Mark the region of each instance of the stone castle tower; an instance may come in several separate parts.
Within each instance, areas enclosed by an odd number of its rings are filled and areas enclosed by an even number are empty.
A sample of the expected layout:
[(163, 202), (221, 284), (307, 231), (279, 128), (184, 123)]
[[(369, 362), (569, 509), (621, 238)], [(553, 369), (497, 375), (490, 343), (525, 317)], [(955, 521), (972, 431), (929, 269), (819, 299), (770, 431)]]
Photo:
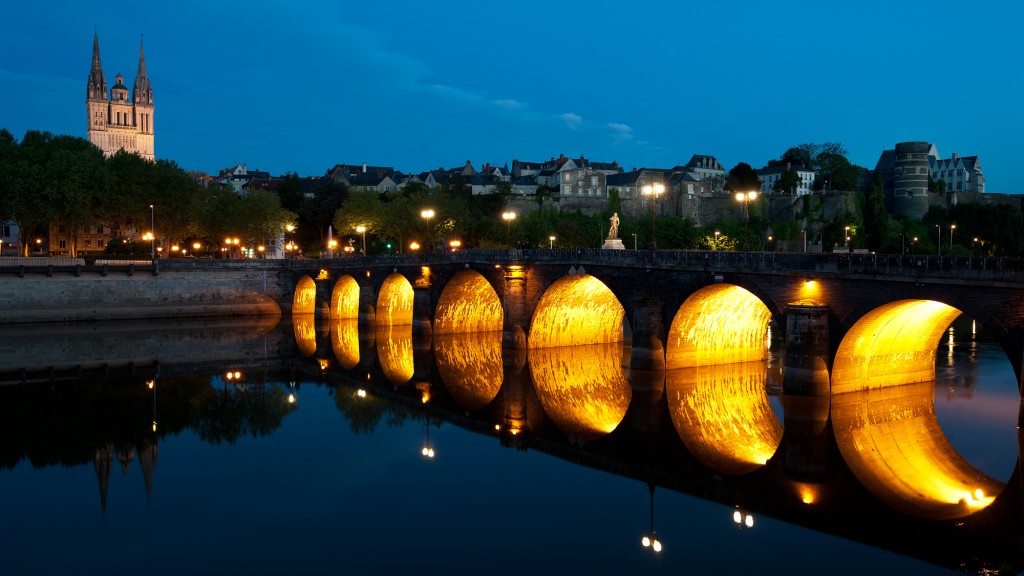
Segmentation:
[(131, 99), (121, 73), (115, 76), (115, 84), (109, 91), (101, 66), (98, 35), (94, 33), (92, 65), (87, 84), (88, 140), (102, 150), (107, 157), (122, 149), (150, 161), (155, 161), (153, 119), (154, 107), (152, 89), (147, 76), (143, 49), (141, 41), (137, 73), (133, 86)]

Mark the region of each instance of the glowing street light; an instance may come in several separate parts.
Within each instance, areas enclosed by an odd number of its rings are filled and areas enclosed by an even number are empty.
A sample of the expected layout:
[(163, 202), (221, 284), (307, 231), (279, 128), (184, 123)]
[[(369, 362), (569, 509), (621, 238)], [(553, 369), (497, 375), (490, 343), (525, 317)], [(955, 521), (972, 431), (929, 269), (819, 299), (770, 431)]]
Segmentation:
[(656, 224), (657, 208), (656, 210), (657, 199), (660, 194), (664, 193), (665, 189), (664, 185), (660, 183), (644, 185), (641, 189), (642, 194), (652, 197), (652, 224), (651, 222), (652, 234), (650, 248), (652, 251), (656, 250)]
[(366, 255), (366, 242), (365, 238), (366, 226), (360, 225), (356, 227), (357, 233), (361, 234), (362, 238), (362, 251), (363, 255)]
[(719, 230), (715, 230), (714, 233), (714, 250), (717, 251), (718, 249), (718, 242), (720, 235), (721, 234)]
[(516, 212), (512, 211), (507, 211), (502, 213), (502, 218), (506, 221), (507, 225), (507, 244), (510, 249), (512, 248), (510, 237), (510, 233), (511, 225), (512, 221), (516, 218)]
[(454, 252), (460, 248), (461, 246), (461, 241), (456, 239), (455, 240), (451, 240), (449, 243), (451, 250)]
[(433, 230), (430, 225), (430, 221), (435, 215), (435, 211), (432, 209), (426, 209), (421, 211), (420, 216), (425, 220), (427, 224), (430, 241), (430, 251), (432, 251), (434, 247), (434, 243)]
[(412, 242), (411, 242), (409, 246), (410, 250), (415, 251), (419, 250), (420, 246), (419, 242), (414, 241)]
[(749, 204), (758, 197), (758, 193), (755, 191), (750, 191), (745, 193), (741, 192), (737, 192), (735, 195), (736, 201), (743, 203), (744, 213), (744, 220), (745, 224), (744, 231), (744, 251), (749, 251), (749, 237), (748, 233), (749, 223)]
[(845, 226), (844, 231), (845, 229), (845, 245), (848, 249), (849, 246), (850, 240), (850, 226)]
[(155, 209), (153, 204), (150, 204), (149, 206), (151, 210), (151, 249), (151, 259), (155, 261)]
[(956, 228), (956, 224), (951, 224), (950, 227), (950, 255), (952, 250), (953, 244), (953, 233)]
[(549, 249), (553, 249), (553, 242), (555, 241), (556, 237), (557, 236), (551, 235), (553, 236), (549, 236)]

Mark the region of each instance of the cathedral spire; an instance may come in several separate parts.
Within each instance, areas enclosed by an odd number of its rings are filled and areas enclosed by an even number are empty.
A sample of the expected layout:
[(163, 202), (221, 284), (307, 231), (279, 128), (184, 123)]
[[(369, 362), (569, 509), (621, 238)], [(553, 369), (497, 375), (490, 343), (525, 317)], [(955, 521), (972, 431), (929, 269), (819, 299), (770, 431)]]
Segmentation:
[(140, 48), (137, 75), (133, 87), (133, 102), (136, 104), (152, 104), (152, 89), (146, 72), (146, 68), (143, 43), (140, 36)]
[(106, 100), (107, 96), (107, 85), (102, 70), (98, 37), (98, 32), (94, 31), (94, 41), (92, 59), (92, 65), (87, 84), (87, 99), (96, 100)]

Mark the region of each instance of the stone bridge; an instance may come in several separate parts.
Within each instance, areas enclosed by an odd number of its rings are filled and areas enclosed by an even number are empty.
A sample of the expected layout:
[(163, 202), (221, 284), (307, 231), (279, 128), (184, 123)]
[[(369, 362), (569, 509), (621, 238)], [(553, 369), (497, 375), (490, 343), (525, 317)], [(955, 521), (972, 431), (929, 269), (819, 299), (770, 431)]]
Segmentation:
[(721, 252), (659, 252), (564, 249), (547, 250), (478, 251), (293, 262), (293, 312), (337, 320), (358, 318), (360, 325), (411, 325), (414, 335), (501, 331), (503, 348), (534, 349), (571, 345), (619, 342), (631, 343), (630, 367), (643, 370), (662, 370), (764, 359), (767, 331), (780, 330), (788, 343), (787, 371), (803, 375), (804, 387), (831, 386), (874, 387), (933, 379), (935, 354), (941, 336), (957, 316), (965, 313), (999, 341), (1020, 379), (1024, 337), (1024, 262), (1012, 259), (860, 254), (804, 254)]

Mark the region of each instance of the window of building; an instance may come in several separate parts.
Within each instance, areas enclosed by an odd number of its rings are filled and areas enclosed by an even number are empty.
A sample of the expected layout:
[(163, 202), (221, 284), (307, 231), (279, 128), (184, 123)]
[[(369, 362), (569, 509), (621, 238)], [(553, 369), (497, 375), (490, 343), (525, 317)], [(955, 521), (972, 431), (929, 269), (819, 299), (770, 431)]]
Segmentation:
[(84, 242), (85, 247), (90, 248), (91, 248), (92, 244), (92, 240), (90, 239), (86, 239)]
[(104, 240), (102, 239), (98, 239), (97, 242), (97, 247), (98, 247), (102, 248), (104, 245)]
[(2, 235), (3, 237), (7, 237), (11, 236), (11, 227), (8, 225), (3, 225), (2, 228)]
[(66, 249), (66, 240), (62, 240), (64, 239), (60, 240), (59, 239), (58, 245), (60, 249)]

